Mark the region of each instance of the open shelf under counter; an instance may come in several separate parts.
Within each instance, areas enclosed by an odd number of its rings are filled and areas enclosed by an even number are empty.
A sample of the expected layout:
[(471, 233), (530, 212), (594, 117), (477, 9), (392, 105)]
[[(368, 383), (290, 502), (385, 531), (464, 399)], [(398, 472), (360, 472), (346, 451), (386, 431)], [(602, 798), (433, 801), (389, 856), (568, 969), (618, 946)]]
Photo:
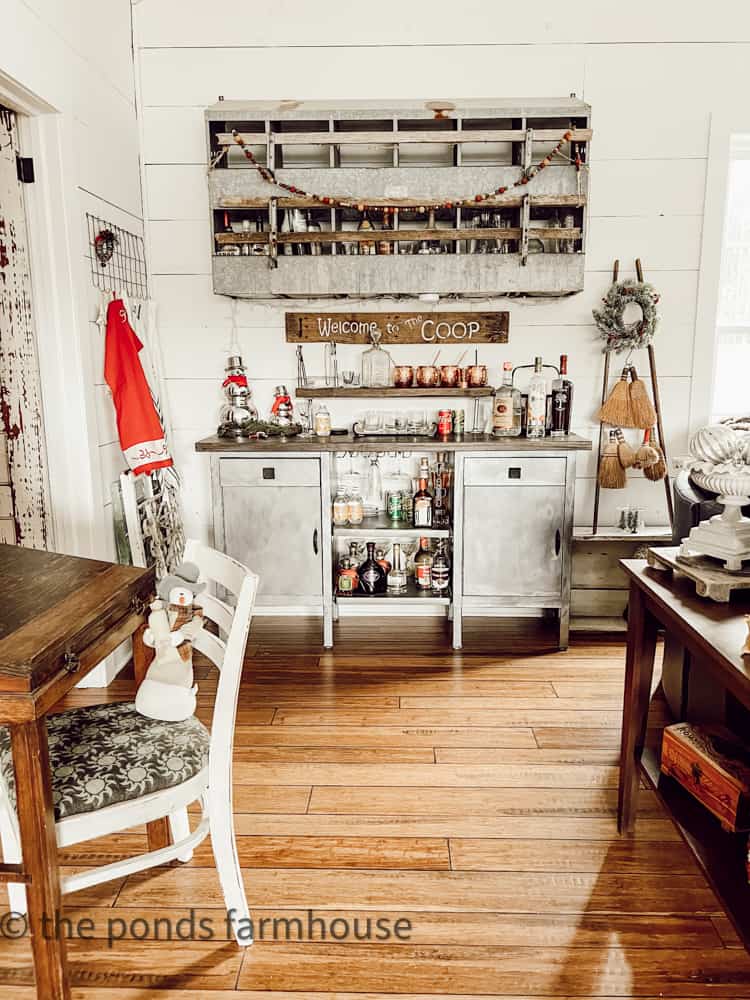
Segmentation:
[(370, 595), (358, 591), (346, 596), (336, 595), (335, 600), (340, 612), (344, 614), (347, 607), (365, 604), (376, 604), (384, 602), (394, 605), (398, 604), (405, 607), (410, 605), (415, 606), (433, 605), (446, 607), (450, 605), (451, 599), (450, 591), (442, 595), (431, 590), (425, 591), (418, 589), (414, 581), (410, 578), (406, 592), (396, 594), (388, 592)]
[(392, 537), (408, 537), (449, 538), (451, 534), (451, 528), (431, 528), (416, 527), (404, 521), (393, 521), (384, 512), (374, 516), (365, 517), (360, 525), (331, 526), (334, 538), (361, 538), (367, 536), (371, 536), (383, 538)]
[(641, 768), (646, 780), (666, 810), (703, 873), (721, 901), (746, 948), (750, 945), (750, 887), (745, 866), (746, 836), (724, 832), (716, 818), (675, 780), (661, 773), (659, 750), (653, 746), (645, 746), (641, 760)]
[(319, 386), (315, 387), (297, 387), (295, 393), (298, 398), (387, 398), (410, 397), (414, 398), (441, 397), (461, 397), (466, 398), (487, 397), (493, 395), (494, 389), (488, 386), (474, 388), (446, 387), (390, 387), (339, 386), (335, 387)]

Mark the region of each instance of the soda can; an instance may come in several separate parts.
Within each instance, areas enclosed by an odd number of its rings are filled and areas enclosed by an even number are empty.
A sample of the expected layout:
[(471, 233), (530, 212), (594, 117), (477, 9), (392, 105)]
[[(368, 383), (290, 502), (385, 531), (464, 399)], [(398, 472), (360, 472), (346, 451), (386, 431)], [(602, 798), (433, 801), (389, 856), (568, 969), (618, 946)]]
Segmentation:
[(453, 433), (458, 436), (464, 434), (465, 424), (465, 411), (462, 409), (453, 411)]
[(388, 492), (387, 501), (387, 512), (390, 519), (395, 521), (403, 519), (403, 497), (400, 491)]
[(447, 410), (440, 410), (438, 414), (438, 434), (443, 437), (448, 437), (453, 431), (453, 411), (445, 409)]

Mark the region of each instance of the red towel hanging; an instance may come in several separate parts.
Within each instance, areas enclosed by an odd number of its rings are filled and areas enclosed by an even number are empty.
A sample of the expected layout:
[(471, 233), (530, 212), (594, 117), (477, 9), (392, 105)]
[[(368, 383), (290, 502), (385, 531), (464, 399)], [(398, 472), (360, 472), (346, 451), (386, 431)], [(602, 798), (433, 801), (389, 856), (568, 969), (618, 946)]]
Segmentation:
[(130, 324), (123, 299), (114, 299), (108, 306), (107, 317), (104, 372), (106, 381), (111, 390), (115, 407), (120, 445), (130, 468), (135, 474), (150, 472), (156, 469), (173, 465), (163, 430), (139, 356), (143, 346)]

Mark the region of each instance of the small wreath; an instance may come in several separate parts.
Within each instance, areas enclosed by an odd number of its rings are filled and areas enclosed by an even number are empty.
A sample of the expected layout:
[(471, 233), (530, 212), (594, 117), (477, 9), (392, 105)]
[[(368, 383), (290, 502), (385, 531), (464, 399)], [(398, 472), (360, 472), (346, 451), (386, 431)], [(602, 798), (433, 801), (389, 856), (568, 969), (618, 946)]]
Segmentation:
[[(652, 285), (644, 282), (624, 281), (617, 283), (613, 283), (603, 301), (603, 308), (593, 310), (593, 315), (604, 342), (603, 352), (614, 351), (618, 353), (627, 349), (635, 349), (648, 346), (653, 338), (659, 319), (657, 308), (660, 296)], [(635, 303), (640, 309), (642, 314), (641, 318), (631, 323), (625, 323), (623, 317), (625, 308), (631, 303)]]

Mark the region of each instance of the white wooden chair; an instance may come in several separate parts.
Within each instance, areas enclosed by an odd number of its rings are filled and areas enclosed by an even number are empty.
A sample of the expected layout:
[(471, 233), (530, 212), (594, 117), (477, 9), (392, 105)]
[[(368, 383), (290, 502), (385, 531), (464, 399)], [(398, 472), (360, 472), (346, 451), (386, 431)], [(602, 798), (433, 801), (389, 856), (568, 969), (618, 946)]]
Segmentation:
[[(58, 848), (62, 848), (169, 816), (173, 843), (167, 847), (62, 878), (61, 892), (70, 892), (176, 860), (189, 861), (194, 847), (210, 833), (217, 872), (239, 944), (251, 944), (249, 914), (234, 838), (232, 795), (232, 753), (237, 700), (258, 577), (240, 563), (191, 539), (183, 557), (199, 566), (202, 579), (233, 595), (234, 607), (210, 592), (198, 596), (206, 618), (218, 625), (219, 637), (204, 629), (194, 642), (195, 648), (208, 657), (220, 672), (210, 734), (195, 717), (184, 723), (155, 722), (136, 713), (131, 702), (74, 709), (48, 718), (48, 725)], [(0, 730), (0, 836), (5, 862), (18, 863), (22, 858), (15, 806), (15, 789), (8, 730)], [(11, 911), (26, 913), (25, 890), (23, 884), (8, 884)], [(200, 799), (203, 814), (191, 832), (186, 806)]]

